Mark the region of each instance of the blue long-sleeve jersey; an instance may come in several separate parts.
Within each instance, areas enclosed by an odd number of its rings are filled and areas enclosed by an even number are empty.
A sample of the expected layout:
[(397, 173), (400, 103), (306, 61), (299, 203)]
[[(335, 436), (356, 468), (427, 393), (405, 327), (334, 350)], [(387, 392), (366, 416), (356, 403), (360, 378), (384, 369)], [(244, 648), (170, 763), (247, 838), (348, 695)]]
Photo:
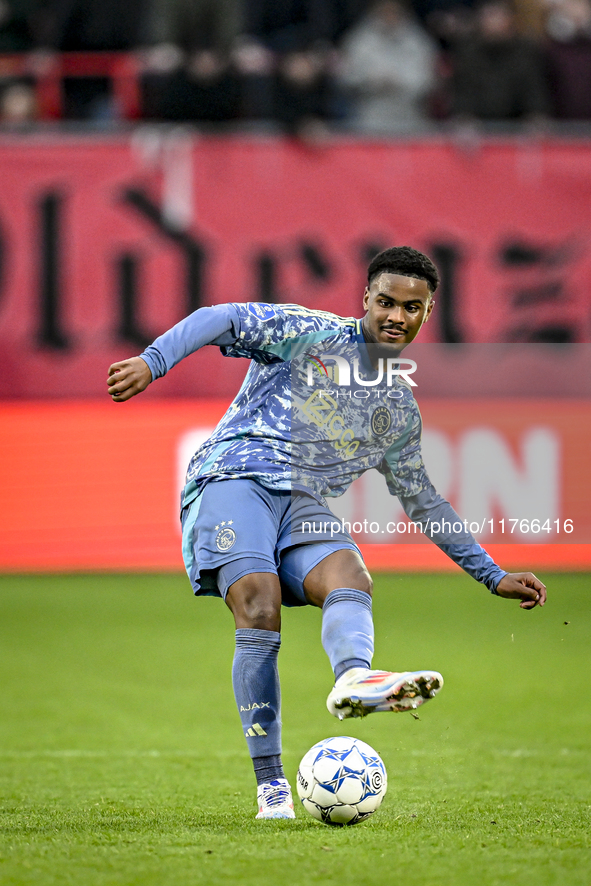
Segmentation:
[(252, 362), (241, 389), (209, 439), (195, 452), (188, 469), (184, 503), (188, 503), (208, 481), (250, 477), (270, 489), (305, 491), (319, 499), (341, 495), (354, 480), (373, 467), (383, 473), (390, 492), (398, 497), (408, 517), (423, 526), (430, 536), (458, 565), (494, 592), (504, 573), (468, 532), (433, 532), (433, 525), (463, 525), (452, 506), (437, 494), (427, 475), (421, 453), (421, 416), (406, 375), (397, 372), (401, 364), (392, 359), (379, 362), (363, 338), (360, 321), (294, 305), (242, 304), (234, 303), (199, 309), (161, 336), (142, 355), (154, 379), (162, 376), (184, 357), (207, 344), (218, 345), (225, 356), (250, 358)]

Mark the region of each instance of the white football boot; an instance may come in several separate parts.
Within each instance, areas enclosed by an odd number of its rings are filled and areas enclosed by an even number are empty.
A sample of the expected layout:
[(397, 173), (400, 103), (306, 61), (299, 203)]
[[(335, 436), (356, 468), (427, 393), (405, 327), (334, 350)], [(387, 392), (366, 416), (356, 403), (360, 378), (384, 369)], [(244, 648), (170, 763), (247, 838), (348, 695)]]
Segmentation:
[(270, 782), (259, 785), (257, 789), (257, 801), (259, 809), (256, 819), (295, 819), (294, 806), (289, 782), (284, 778), (275, 779)]
[(337, 680), (327, 699), (327, 708), (332, 715), (340, 719), (363, 717), (370, 713), (382, 711), (412, 711), (437, 694), (443, 686), (443, 677), (436, 671), (422, 671), (395, 673), (357, 667), (349, 669)]

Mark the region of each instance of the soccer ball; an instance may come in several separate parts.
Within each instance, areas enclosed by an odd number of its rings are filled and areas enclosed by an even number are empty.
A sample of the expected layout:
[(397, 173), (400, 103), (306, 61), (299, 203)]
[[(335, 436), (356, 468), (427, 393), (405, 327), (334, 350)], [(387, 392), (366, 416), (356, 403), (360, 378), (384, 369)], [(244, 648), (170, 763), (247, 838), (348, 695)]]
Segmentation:
[(297, 774), (297, 792), (304, 807), (312, 816), (327, 824), (336, 825), (352, 825), (364, 820), (374, 813), (380, 805), (387, 789), (387, 774), (384, 764), (377, 752), (366, 743), (356, 738), (342, 736), (324, 739), (313, 746), (302, 759)]

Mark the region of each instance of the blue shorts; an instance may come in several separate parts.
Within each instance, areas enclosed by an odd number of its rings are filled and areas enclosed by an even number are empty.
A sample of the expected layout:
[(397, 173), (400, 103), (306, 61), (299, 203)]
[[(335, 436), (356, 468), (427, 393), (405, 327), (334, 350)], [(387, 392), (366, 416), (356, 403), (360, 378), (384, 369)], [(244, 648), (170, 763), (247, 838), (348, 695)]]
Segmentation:
[(327, 556), (337, 550), (350, 549), (360, 553), (356, 544), (329, 509), (311, 496), (304, 493), (269, 490), (255, 481), (245, 479), (214, 481), (207, 484), (196, 498), (182, 510), (183, 558), (195, 594), (225, 597), (229, 586), (245, 575), (257, 572), (276, 573), (281, 581), (283, 605), (294, 606), (307, 604), (302, 583), (308, 573)]

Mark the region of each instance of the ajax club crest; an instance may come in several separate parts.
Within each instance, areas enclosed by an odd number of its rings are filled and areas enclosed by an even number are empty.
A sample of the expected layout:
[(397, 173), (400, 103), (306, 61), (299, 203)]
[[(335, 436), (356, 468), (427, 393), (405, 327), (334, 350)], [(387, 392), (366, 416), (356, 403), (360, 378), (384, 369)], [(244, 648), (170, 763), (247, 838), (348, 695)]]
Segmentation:
[(223, 521), (217, 526), (215, 526), (215, 530), (218, 530), (215, 539), (216, 547), (220, 552), (224, 553), (231, 549), (236, 540), (236, 533), (231, 527), (232, 521)]
[(388, 432), (392, 423), (392, 417), (390, 412), (385, 406), (379, 406), (373, 413), (371, 419), (371, 428), (373, 433), (377, 436), (382, 436)]

